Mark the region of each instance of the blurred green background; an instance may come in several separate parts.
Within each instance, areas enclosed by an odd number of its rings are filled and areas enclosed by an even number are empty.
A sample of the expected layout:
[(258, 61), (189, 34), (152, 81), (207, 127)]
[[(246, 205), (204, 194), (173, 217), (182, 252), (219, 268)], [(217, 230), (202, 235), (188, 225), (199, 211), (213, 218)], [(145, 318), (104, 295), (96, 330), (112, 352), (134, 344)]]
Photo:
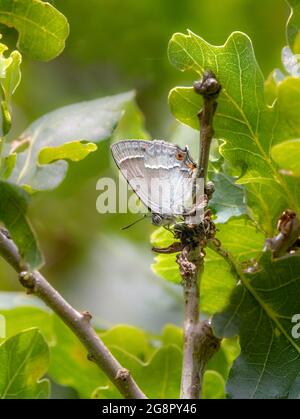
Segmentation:
[[(253, 42), (258, 61), (265, 76), (280, 65), (281, 48), (285, 45), (285, 23), (290, 10), (284, 0), (137, 0), (57, 0), (51, 2), (68, 18), (70, 25), (70, 34), (64, 51), (60, 57), (48, 63), (34, 62), (24, 58), (22, 69), (23, 78), (14, 100), (14, 136), (18, 135), (31, 121), (49, 111), (67, 104), (133, 89), (137, 90), (137, 101), (145, 116), (146, 126), (152, 137), (167, 139), (174, 122), (169, 112), (167, 100), (168, 91), (175, 85), (190, 85), (193, 80), (193, 75), (179, 73), (168, 63), (167, 52), (168, 41), (173, 33), (190, 29), (213, 44), (223, 44), (231, 31), (242, 31), (248, 34)], [(67, 177), (62, 185), (55, 191), (38, 194), (34, 197), (30, 212), (30, 218), (36, 230), (46, 259), (45, 274), (69, 300), (81, 309), (88, 309), (94, 313), (100, 324), (129, 323), (142, 326), (151, 331), (158, 331), (165, 322), (181, 323), (181, 296), (180, 289), (155, 277), (150, 268), (152, 256), (148, 238), (153, 228), (147, 221), (123, 232), (119, 229), (135, 219), (135, 215), (101, 215), (96, 212), (96, 183), (100, 176), (116, 176), (116, 170), (112, 163), (107, 142), (100, 143), (98, 151), (82, 162), (71, 166)], [(7, 290), (20, 290), (14, 273), (0, 260), (0, 288)], [(3, 28), (4, 41), (14, 47), (17, 34), (12, 30)]]

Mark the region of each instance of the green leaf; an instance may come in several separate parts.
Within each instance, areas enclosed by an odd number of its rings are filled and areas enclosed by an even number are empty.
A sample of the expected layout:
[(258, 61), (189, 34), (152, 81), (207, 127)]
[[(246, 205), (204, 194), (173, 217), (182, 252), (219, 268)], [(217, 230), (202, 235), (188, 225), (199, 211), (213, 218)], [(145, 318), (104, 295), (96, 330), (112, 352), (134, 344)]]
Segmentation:
[[(113, 353), (123, 366), (131, 371), (134, 378), (138, 384), (143, 390), (149, 399), (174, 399), (179, 398), (180, 383), (181, 379), (182, 357), (182, 351), (176, 346), (172, 345), (168, 345), (157, 350), (146, 364), (142, 363), (132, 356), (118, 349), (113, 350)], [(103, 398), (116, 397), (111, 385), (107, 384), (104, 388), (97, 389), (93, 396), (97, 398)]]
[(212, 198), (209, 203), (209, 208), (213, 210), (213, 212), (216, 216), (215, 223), (226, 223), (232, 217), (236, 217), (244, 214), (248, 214), (248, 209), (246, 201), (246, 193), (244, 188), (242, 185), (238, 185), (234, 183), (234, 178), (231, 177), (221, 172), (216, 173), (211, 173), (209, 177), (211, 181), (213, 181), (215, 187), (215, 191)]
[(6, 329), (6, 337), (10, 337), (15, 335), (23, 330), (34, 327), (38, 328), (50, 345), (54, 343), (55, 341), (52, 324), (52, 320), (53, 314), (37, 297), (29, 296), (24, 293), (18, 292), (0, 292), (0, 314), (5, 317)]
[[(132, 373), (139, 386), (143, 389), (148, 398), (153, 399), (173, 399), (179, 397), (179, 393), (181, 377), (182, 359), (182, 351), (178, 348), (177, 344), (164, 346), (156, 351), (147, 363), (142, 363), (130, 355), (118, 349), (114, 349), (114, 354), (124, 367), (129, 369)], [(204, 389), (204, 394), (205, 398), (224, 398), (224, 378), (218, 372), (211, 370), (207, 377), (205, 374)], [(94, 391), (92, 397), (101, 399), (122, 398), (118, 392), (109, 382), (106, 386), (101, 386)]]
[(121, 395), (116, 388), (109, 384), (108, 385), (99, 387), (95, 389), (91, 396), (92, 399), (122, 399), (122, 397)]
[(291, 13), (289, 19), (287, 23), (287, 40), (290, 47), (295, 54), (299, 54), (300, 52), (300, 4), (299, 0), (289, 0), (287, 1), (291, 8)]
[[(238, 218), (231, 219), (227, 224), (217, 224), (217, 237), (221, 243), (222, 247), (231, 253), (239, 263), (252, 259), (256, 259), (260, 254), (264, 246), (265, 237), (257, 228), (249, 218), (243, 216)], [(247, 237), (246, 241), (243, 239)]]
[(182, 328), (179, 328), (179, 327), (172, 324), (166, 324), (163, 329), (162, 334), (162, 341), (163, 345), (168, 345), (170, 344), (175, 345), (182, 349), (183, 345), (183, 332)]
[[(176, 284), (181, 284), (181, 277), (180, 277), (178, 264), (176, 262), (176, 254), (159, 254), (154, 257), (154, 262), (151, 266), (152, 270), (156, 275)], [(172, 233), (162, 227), (160, 227), (153, 232), (150, 239), (153, 246), (158, 247), (167, 247), (175, 241)]]
[(202, 398), (205, 399), (224, 399), (225, 397), (225, 381), (223, 377), (219, 373), (215, 371), (207, 370), (204, 375), (203, 387), (202, 392)]
[[(61, 148), (66, 143), (81, 141), (79, 139), (84, 138), (89, 141), (96, 142), (106, 139), (110, 136), (120, 120), (125, 110), (127, 105), (134, 97), (134, 92), (127, 92), (127, 93), (79, 103), (63, 107), (43, 116), (30, 125), (21, 136), (18, 143), (14, 142), (12, 146), (12, 151), (19, 151), (17, 154), (17, 163), (10, 179), (10, 181), (33, 191), (40, 190), (53, 189), (59, 185), (65, 176), (68, 165), (66, 161), (62, 160), (56, 161), (51, 164), (39, 164), (39, 155), (44, 153), (43, 148), (50, 148), (59, 147), (56, 151), (66, 153), (64, 158), (69, 158), (70, 154), (69, 146)], [(46, 151), (48, 158), (50, 150)], [(55, 150), (53, 150), (52, 159), (54, 155)], [(21, 151), (22, 147), (26, 149)]]
[(2, 124), (2, 131), (3, 135), (6, 135), (9, 131), (11, 128), (11, 117), (7, 103), (8, 102), (2, 101), (1, 102), (1, 106)]
[(86, 157), (92, 152), (97, 150), (96, 144), (92, 143), (86, 143), (79, 141), (72, 142), (66, 143), (60, 146), (54, 147), (46, 147), (41, 150), (38, 156), (38, 163), (42, 165), (51, 163), (58, 160), (70, 160), (76, 162), (80, 161)]
[[(21, 74), (20, 67), (22, 60), (21, 54), (17, 51), (12, 51), (8, 59), (9, 65), (5, 69), (5, 75), (1, 77), (1, 84), (4, 96), (5, 102), (10, 103), (12, 96), (17, 88), (20, 82), (21, 78)], [(3, 70), (1, 70), (1, 74), (3, 75)], [(3, 57), (1, 61), (3, 62)]]
[(1, 104), (1, 117), (2, 121), (1, 126), (1, 136), (6, 135), (9, 131), (11, 127), (11, 119), (10, 110), (11, 98), (19, 84), (21, 79), (20, 64), (21, 66), (22, 57), (18, 51), (12, 51), (9, 57), (6, 58), (4, 55), (8, 48), (4, 44), (0, 44), (0, 81), (2, 97)]
[(15, 166), (16, 162), (16, 153), (13, 153), (3, 158), (1, 162), (0, 171), (0, 178), (4, 180), (8, 179), (11, 175)]
[[(201, 308), (205, 313), (212, 314), (222, 309), (226, 304), (232, 292), (236, 285), (236, 279), (232, 273), (231, 267), (228, 264), (220, 255), (207, 248), (207, 254), (205, 260), (204, 271), (201, 282)], [(232, 219), (225, 224), (217, 224), (218, 231), (216, 237), (221, 242), (222, 248), (231, 253), (235, 258), (239, 265), (252, 259), (257, 259), (261, 252), (264, 245), (265, 237), (257, 229), (249, 219), (240, 216), (240, 218)]]
[(30, 269), (35, 269), (41, 266), (43, 262), (43, 258), (40, 251), (34, 234), (26, 217), (27, 210), (29, 201), (29, 197), (25, 191), (16, 186), (6, 182), (0, 181), (0, 219), (5, 225), (8, 230), (11, 237), (17, 246), (22, 259), (29, 265)]
[(221, 375), (225, 381), (228, 379), (228, 375), (231, 368), (233, 362), (237, 357), (240, 353), (238, 343), (236, 338), (231, 338), (229, 339), (222, 339), (221, 346), (220, 348), (213, 356), (209, 361), (207, 365), (207, 370), (215, 371)]
[(5, 317), (6, 325), (6, 331), (7, 337), (11, 337), (18, 333), (22, 332), (24, 330), (32, 327), (37, 328), (44, 337), (49, 344), (53, 344), (55, 342), (55, 338), (53, 333), (52, 320), (52, 313), (48, 311), (33, 307), (28, 307), (24, 306), (13, 309), (8, 310), (4, 310), (0, 309), (0, 313)]
[(272, 261), (268, 252), (260, 261), (260, 270), (253, 274), (244, 274), (240, 269), (239, 274), (241, 282), (235, 289), (225, 310), (214, 317), (213, 326), (217, 336), (226, 337), (240, 334), (241, 354), (234, 363), (227, 385), (227, 392), (230, 398), (287, 398), (290, 391), (299, 373), (300, 365), (300, 350), (299, 341), (292, 336), (292, 318), (296, 313), (300, 313), (299, 291), (300, 283), (300, 256), (296, 254)]
[(55, 345), (51, 347), (51, 353), (50, 364), (48, 373), (51, 378), (59, 384), (62, 385), (71, 387), (76, 390), (81, 398), (90, 398), (94, 390), (100, 386), (105, 386), (108, 384), (108, 380), (95, 364), (87, 359), (87, 352), (86, 350), (74, 334), (63, 324), (61, 320), (54, 316), (53, 323), (53, 328), (56, 341)]
[(0, 399), (41, 399), (48, 398), (50, 387), (49, 381), (45, 379), (40, 380), (46, 373), (49, 361), (49, 352), (47, 344), (42, 336), (37, 329), (32, 329), (18, 334), (4, 341), (0, 346)]
[(162, 254), (154, 256), (154, 262), (151, 266), (153, 272), (160, 277), (166, 280), (175, 284), (181, 284), (181, 277), (179, 273), (179, 268), (176, 262), (176, 254), (170, 254), (166, 255)]
[[(232, 291), (236, 285), (236, 279), (232, 274), (231, 269), (223, 258), (212, 250), (207, 248), (204, 267), (204, 272), (201, 278), (201, 311), (211, 315), (225, 306)], [(233, 218), (225, 224), (218, 224), (217, 238), (220, 240), (223, 248), (230, 251), (235, 257), (239, 263), (255, 258), (259, 255), (263, 247), (265, 239), (262, 233), (261, 234), (248, 218)], [(180, 284), (181, 280), (178, 266), (176, 262), (176, 255), (172, 254), (161, 254), (154, 257), (154, 262), (152, 268), (155, 274), (173, 283)], [(159, 247), (165, 247), (171, 244), (174, 240), (173, 235), (168, 231), (162, 227), (154, 231), (151, 237), (151, 245)]]
[(213, 314), (225, 306), (232, 291), (236, 285), (236, 281), (231, 272), (230, 268), (221, 256), (210, 249), (206, 249), (206, 254), (204, 267), (204, 271), (201, 278), (201, 311), (209, 314)]
[(277, 97), (278, 91), (278, 83), (283, 80), (284, 76), (280, 79), (279, 76), (279, 70), (273, 70), (269, 75), (265, 81), (264, 86), (265, 99), (268, 105), (272, 106)]
[[(236, 279), (232, 273), (231, 267), (220, 255), (207, 248), (207, 252), (201, 284), (201, 310), (208, 314), (213, 314), (225, 307), (233, 290), (236, 288)], [(242, 218), (232, 219), (226, 224), (220, 224), (217, 226), (218, 230), (216, 236), (221, 243), (223, 249), (230, 252), (234, 256), (236, 261), (239, 265), (252, 259), (257, 259), (261, 252), (264, 244), (265, 238), (247, 218)]]
[(300, 166), (299, 162), (300, 156), (300, 139), (296, 139), (294, 140), (289, 140), (277, 145), (272, 148), (272, 157), (276, 162), (284, 171), (288, 175), (300, 177)]
[(300, 399), (300, 375), (298, 375), (298, 376), (293, 384), (289, 393), (289, 399)]
[(20, 0), (16, 1), (10, 0), (2, 0), (0, 6), (0, 22), (10, 27), (14, 27), (19, 32), (18, 47), (21, 52), (34, 59), (45, 61), (51, 60), (61, 53), (64, 48), (66, 39), (69, 33), (69, 28), (67, 20), (57, 9), (50, 4), (39, 0)]
[(181, 377), (182, 359), (182, 353), (177, 346), (169, 345), (156, 351), (151, 359), (139, 372), (135, 372), (134, 376), (146, 395), (151, 399), (174, 399), (179, 398), (179, 393)]
[(105, 344), (109, 347), (118, 347), (143, 361), (147, 360), (149, 356), (153, 351), (149, 344), (146, 333), (141, 329), (137, 328), (133, 326), (125, 325), (118, 325), (116, 326), (101, 334), (100, 333), (101, 338)]
[[(173, 345), (168, 345), (154, 351), (153, 347), (145, 340), (146, 336), (145, 332), (137, 328), (124, 325), (119, 325), (106, 332), (100, 334), (104, 342), (123, 366), (129, 369), (137, 382), (150, 398), (175, 398), (179, 396), (182, 357), (181, 350)], [(86, 350), (78, 340), (59, 319), (54, 318), (54, 329), (56, 344), (51, 347), (51, 359), (49, 371), (50, 377), (60, 384), (72, 387), (79, 393), (80, 397), (87, 398), (92, 397), (97, 398), (121, 398), (119, 392), (113, 388), (106, 376), (100, 371), (96, 365), (87, 360)]]
[[(254, 188), (257, 194), (261, 194), (261, 184), (266, 188), (272, 188), (281, 201), (283, 206), (292, 208), (299, 212), (299, 193), (295, 194), (296, 183), (287, 185), (286, 179), (278, 173), (276, 166), (270, 156), (272, 146), (288, 139), (297, 138), (300, 128), (300, 78), (288, 77), (278, 84), (277, 100), (272, 107), (267, 106), (264, 97), (264, 82), (262, 74), (256, 61), (251, 42), (245, 34), (237, 32), (231, 34), (224, 46), (214, 46), (209, 44), (201, 38), (189, 31), (187, 35), (181, 34), (174, 34), (169, 45), (169, 59), (181, 71), (191, 70), (197, 73), (197, 77), (201, 77), (204, 71), (208, 69), (213, 70), (222, 86), (215, 119), (216, 138), (223, 140), (220, 150), (221, 154), (235, 171), (240, 170), (238, 183), (245, 183), (247, 188)], [(178, 87), (171, 91), (169, 99), (171, 109), (176, 118), (194, 128), (198, 128), (198, 121), (197, 114), (202, 106), (202, 97), (196, 94), (192, 88), (182, 88)], [(258, 215), (263, 227), (264, 209), (261, 209)], [(272, 213), (268, 216), (275, 220), (279, 213)]]

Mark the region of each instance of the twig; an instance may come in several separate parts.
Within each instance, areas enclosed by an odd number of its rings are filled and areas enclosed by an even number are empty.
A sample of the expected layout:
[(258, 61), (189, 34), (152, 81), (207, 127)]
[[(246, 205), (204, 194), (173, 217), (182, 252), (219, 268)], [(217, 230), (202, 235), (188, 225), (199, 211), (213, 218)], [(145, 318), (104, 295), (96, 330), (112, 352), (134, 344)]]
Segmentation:
[(200, 394), (200, 389), (201, 385), (200, 380), (199, 333), (199, 298), (200, 294), (199, 287), (199, 277), (203, 267), (203, 255), (199, 256), (197, 253), (199, 250), (198, 246), (193, 252), (187, 247), (177, 256), (177, 261), (179, 265), (181, 274), (184, 293), (184, 343), (181, 388), (181, 399), (198, 399)]
[(194, 88), (195, 92), (203, 96), (204, 102), (203, 108), (198, 114), (200, 125), (200, 151), (196, 178), (203, 178), (206, 183), (206, 181), (210, 150), (211, 142), (214, 134), (213, 123), (213, 119), (217, 106), (216, 100), (221, 90), (221, 86), (216, 79), (215, 75), (210, 71), (205, 72), (202, 80), (194, 83)]
[[(208, 360), (220, 346), (220, 340), (214, 337), (209, 322), (201, 323), (199, 318), (200, 284), (200, 280), (203, 269), (204, 259), (205, 254), (204, 249), (208, 241), (214, 237), (215, 231), (210, 212), (207, 212), (203, 221), (198, 225), (192, 226), (186, 225), (182, 232), (180, 237), (183, 249), (177, 258), (183, 282), (185, 312), (184, 323), (184, 337), (183, 360), (181, 387), (181, 399), (199, 399), (201, 390), (203, 374)], [(206, 181), (211, 141), (214, 133), (213, 124), (213, 118), (217, 105), (216, 100), (219, 94), (221, 87), (212, 72), (205, 72), (204, 76), (202, 81), (194, 83), (194, 88), (197, 93), (202, 95), (204, 100), (203, 108), (198, 115), (200, 123), (200, 153), (199, 160), (193, 193), (195, 203), (196, 189), (196, 182), (197, 178), (203, 178), (206, 187)]]
[(36, 271), (32, 273), (28, 272), (27, 267), (22, 264), (17, 247), (9, 237), (5, 230), (0, 229), (0, 253), (4, 258), (19, 274), (20, 283), (26, 288), (28, 292), (36, 295), (42, 300), (57, 314), (79, 339), (86, 348), (88, 352), (88, 359), (94, 361), (116, 387), (125, 398), (132, 399), (145, 399), (146, 397), (131, 376), (129, 371), (121, 366), (101, 340), (92, 327), (90, 321), (92, 317), (90, 313), (86, 312), (81, 313), (74, 309), (47, 281), (40, 273)]
[(200, 290), (199, 292), (200, 283), (199, 279), (203, 270), (204, 253), (198, 254), (199, 248), (191, 250), (187, 246), (178, 256), (177, 261), (180, 267), (180, 272), (183, 279), (184, 299), (185, 303), (184, 324), (184, 350), (181, 387), (181, 399), (197, 399), (200, 397), (203, 378), (207, 362), (220, 347), (220, 340), (213, 335), (211, 326), (208, 321), (200, 322), (199, 317), (199, 304)]

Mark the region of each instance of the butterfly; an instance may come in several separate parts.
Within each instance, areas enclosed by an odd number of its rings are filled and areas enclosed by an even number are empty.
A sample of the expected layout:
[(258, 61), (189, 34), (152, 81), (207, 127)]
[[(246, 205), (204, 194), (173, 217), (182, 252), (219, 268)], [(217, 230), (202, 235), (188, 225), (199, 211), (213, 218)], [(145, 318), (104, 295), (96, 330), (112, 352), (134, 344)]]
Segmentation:
[(195, 179), (197, 165), (192, 158), (187, 147), (183, 148), (168, 142), (161, 140), (143, 141), (145, 140), (123, 140), (111, 145), (111, 151), (116, 164), (128, 183), (143, 203), (150, 211), (152, 215), (152, 223), (156, 225), (169, 225), (175, 222), (176, 218), (180, 217), (186, 220), (190, 218), (195, 209), (192, 204), (192, 192)]

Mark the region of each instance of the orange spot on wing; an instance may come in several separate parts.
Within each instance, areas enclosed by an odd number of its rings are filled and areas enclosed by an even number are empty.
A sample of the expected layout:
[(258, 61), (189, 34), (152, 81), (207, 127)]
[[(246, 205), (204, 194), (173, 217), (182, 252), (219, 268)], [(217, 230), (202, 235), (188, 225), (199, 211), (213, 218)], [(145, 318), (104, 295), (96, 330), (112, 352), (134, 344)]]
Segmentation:
[(189, 163), (188, 166), (188, 168), (192, 170), (196, 169), (196, 164), (192, 163)]
[(184, 155), (182, 153), (178, 152), (177, 151), (176, 158), (177, 160), (182, 161), (184, 159)]

